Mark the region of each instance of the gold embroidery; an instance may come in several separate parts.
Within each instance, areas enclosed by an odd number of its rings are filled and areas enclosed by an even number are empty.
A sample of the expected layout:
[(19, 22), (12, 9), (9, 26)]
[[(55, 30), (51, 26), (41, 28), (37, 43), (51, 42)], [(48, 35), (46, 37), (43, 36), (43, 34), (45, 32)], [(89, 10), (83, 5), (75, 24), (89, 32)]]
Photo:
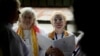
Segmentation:
[[(37, 41), (36, 32), (34, 31), (34, 27), (31, 28), (31, 32), (32, 38), (31, 39), (33, 44), (32, 45), (33, 48), (32, 48), (34, 52), (33, 53), (34, 56), (38, 56), (38, 45)], [(24, 35), (23, 30), (20, 26), (17, 31), (18, 34), (21, 38), (22, 36), (23, 41), (24, 39)]]
[[(48, 34), (50, 35), (48, 35), (50, 39), (51, 38), (53, 40), (55, 35), (55, 31), (52, 32)], [(67, 31), (65, 29), (64, 33), (64, 37), (69, 35)]]

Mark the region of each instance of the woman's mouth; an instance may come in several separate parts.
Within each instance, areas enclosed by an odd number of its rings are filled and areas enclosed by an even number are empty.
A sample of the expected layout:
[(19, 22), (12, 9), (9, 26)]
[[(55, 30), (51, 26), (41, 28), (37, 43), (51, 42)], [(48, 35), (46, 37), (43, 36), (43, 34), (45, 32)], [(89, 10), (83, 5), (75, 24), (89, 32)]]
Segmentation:
[(62, 27), (62, 25), (58, 25), (55, 27), (60, 28)]

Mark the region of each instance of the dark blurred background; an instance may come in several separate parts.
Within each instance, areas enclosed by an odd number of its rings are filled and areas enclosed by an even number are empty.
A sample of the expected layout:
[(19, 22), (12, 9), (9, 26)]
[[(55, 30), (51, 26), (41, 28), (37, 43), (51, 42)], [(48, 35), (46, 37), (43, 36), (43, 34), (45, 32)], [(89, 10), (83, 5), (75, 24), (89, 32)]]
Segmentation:
[(27, 6), (34, 7), (69, 7), (73, 4), (73, 0), (20, 0), (21, 2), (21, 6), (23, 7)]

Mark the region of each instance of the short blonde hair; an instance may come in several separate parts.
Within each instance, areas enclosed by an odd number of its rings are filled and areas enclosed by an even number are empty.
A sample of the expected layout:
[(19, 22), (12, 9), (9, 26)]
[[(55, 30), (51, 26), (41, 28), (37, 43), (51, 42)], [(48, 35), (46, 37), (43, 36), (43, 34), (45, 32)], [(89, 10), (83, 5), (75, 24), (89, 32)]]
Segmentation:
[(54, 11), (52, 15), (50, 20), (52, 24), (54, 17), (55, 19), (55, 16), (59, 15), (60, 17), (61, 15), (64, 20), (65, 22), (66, 20), (66, 16), (64, 15), (65, 14), (60, 11)]

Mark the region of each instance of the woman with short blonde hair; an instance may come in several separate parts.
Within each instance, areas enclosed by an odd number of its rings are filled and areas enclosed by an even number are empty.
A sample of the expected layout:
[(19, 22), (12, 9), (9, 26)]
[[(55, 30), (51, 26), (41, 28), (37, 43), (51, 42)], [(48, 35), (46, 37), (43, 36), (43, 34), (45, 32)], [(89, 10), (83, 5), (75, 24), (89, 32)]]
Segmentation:
[[(53, 16), (51, 17), (51, 23), (53, 26), (54, 27), (54, 30), (48, 34), (49, 38), (52, 39), (53, 41), (56, 41), (64, 38), (67, 38), (67, 37), (72, 39), (69, 39), (70, 41), (67, 41), (68, 43), (67, 44), (69, 45), (67, 46), (68, 49), (66, 50), (66, 52), (60, 50), (59, 48), (51, 46), (50, 48), (48, 48), (47, 53), (48, 55), (51, 55), (52, 54), (56, 56), (71, 56), (73, 51), (74, 51), (74, 48), (75, 48), (75, 36), (73, 35), (74, 34), (65, 30), (65, 26), (66, 26), (66, 21), (68, 21), (66, 20), (66, 16), (61, 11), (56, 11), (52, 14)], [(71, 37), (72, 35), (73, 37)], [(51, 47), (52, 47), (52, 48)], [(70, 49), (70, 50), (69, 50)]]

